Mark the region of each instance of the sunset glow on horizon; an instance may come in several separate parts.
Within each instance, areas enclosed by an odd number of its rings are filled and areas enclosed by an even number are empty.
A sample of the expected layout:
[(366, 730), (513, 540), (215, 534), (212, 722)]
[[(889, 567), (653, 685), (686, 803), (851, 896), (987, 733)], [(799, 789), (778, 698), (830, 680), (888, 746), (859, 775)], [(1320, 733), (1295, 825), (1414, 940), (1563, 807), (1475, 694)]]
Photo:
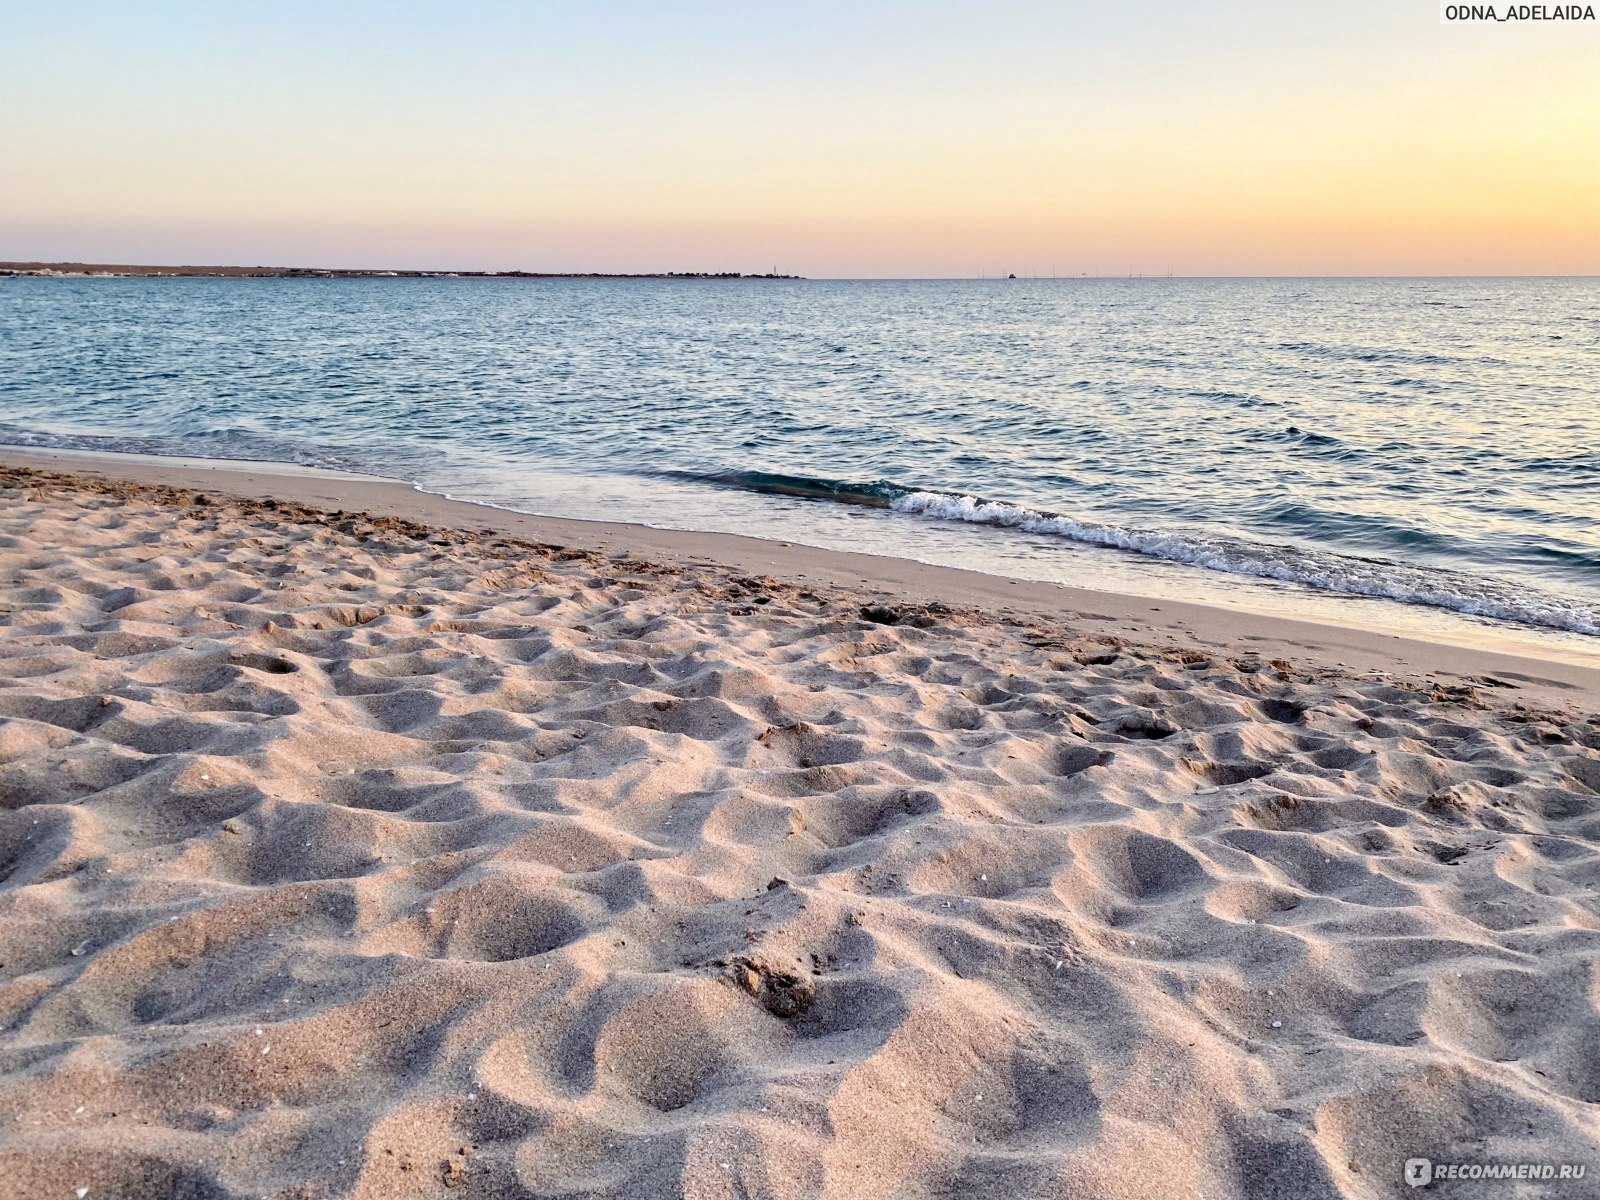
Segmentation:
[(223, 14), (162, 5), (19, 3), (7, 21), (8, 70), (0, 79), (0, 260), (557, 271), (774, 270), (810, 276), (963, 276), (1014, 271), (1020, 274), (1593, 274), (1600, 269), (1600, 32), (1593, 24), (1443, 27), (1435, 0), (1364, 0), (1317, 6), (1173, 3), (811, 4), (779, 8), (726, 4), (518, 4), (281, 6)]

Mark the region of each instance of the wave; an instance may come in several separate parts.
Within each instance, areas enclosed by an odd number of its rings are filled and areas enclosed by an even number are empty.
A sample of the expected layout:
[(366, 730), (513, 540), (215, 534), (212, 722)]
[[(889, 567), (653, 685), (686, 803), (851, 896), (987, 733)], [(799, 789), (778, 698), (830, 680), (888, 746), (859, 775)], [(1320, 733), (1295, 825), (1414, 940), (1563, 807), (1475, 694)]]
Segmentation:
[[(653, 470), (652, 477), (774, 495), (876, 508), (929, 520), (952, 521), (1017, 530), (1241, 576), (1268, 579), (1334, 593), (1391, 600), (1490, 619), (1600, 637), (1600, 606), (1487, 576), (1210, 533), (1192, 529), (1156, 529), (1083, 520), (1049, 510), (984, 499), (972, 494), (926, 489), (883, 479), (860, 482), (817, 476), (758, 471), (691, 472)], [(291, 445), (237, 429), (183, 437), (107, 436), (34, 431), (0, 421), (0, 442), (25, 446), (203, 457), (240, 461), (275, 461), (409, 478), (416, 476), (415, 462), (374, 462), (371, 455), (350, 453), (326, 446)], [(1586, 472), (1591, 466), (1580, 457), (1564, 465)], [(1291, 427), (1286, 436), (1301, 436), (1303, 431)]]
[(1504, 360), (1486, 356), (1464, 357), (1385, 347), (1345, 346), (1325, 343), (1297, 341), (1277, 343), (1277, 349), (1292, 351), (1316, 358), (1375, 364), (1402, 364), (1432, 366), (1451, 366), (1463, 364), (1482, 365), (1504, 365)]
[(249, 430), (232, 428), (174, 435), (106, 435), (32, 430), (0, 421), (0, 444), (22, 448), (130, 454), (157, 457), (195, 458), (223, 462), (256, 463), (287, 463), (303, 467), (396, 477), (403, 477), (413, 464), (399, 461), (374, 461), (370, 455), (335, 448), (257, 434)]
[(1444, 609), (1467, 615), (1600, 637), (1600, 607), (1494, 578), (1445, 569), (1412, 565), (1187, 530), (1159, 530), (1081, 520), (1059, 513), (958, 493), (917, 489), (882, 480), (861, 483), (763, 472), (729, 472), (691, 476), (698, 481), (763, 493), (865, 505), (923, 518), (1006, 528), (1232, 574), (1280, 581), (1330, 592)]
[(871, 507), (888, 508), (900, 497), (911, 494), (912, 490), (887, 481), (856, 483), (822, 478), (754, 471), (713, 473), (709, 474), (670, 471), (661, 473), (668, 478), (713, 484), (764, 494), (781, 495), (809, 499), (828, 500)]

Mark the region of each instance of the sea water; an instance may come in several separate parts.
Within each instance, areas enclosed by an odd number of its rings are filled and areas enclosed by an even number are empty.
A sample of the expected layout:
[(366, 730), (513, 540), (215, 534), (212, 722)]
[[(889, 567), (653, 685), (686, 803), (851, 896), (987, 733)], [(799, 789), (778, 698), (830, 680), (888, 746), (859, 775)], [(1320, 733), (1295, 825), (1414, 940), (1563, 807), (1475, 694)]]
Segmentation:
[(1586, 639), (1600, 636), (1600, 281), (1577, 279), (1037, 279), (969, 281), (0, 278), (0, 443), (300, 463), (402, 478), (433, 492), (529, 512), (742, 533), (1104, 588), (1317, 614), (1347, 607), (1403, 627), (1471, 622)]

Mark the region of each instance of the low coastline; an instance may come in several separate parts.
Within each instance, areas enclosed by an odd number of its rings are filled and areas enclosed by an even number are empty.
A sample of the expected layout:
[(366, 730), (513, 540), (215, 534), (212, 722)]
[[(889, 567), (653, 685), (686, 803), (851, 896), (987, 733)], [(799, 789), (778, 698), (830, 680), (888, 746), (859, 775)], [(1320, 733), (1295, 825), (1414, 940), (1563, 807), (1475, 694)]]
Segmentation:
[(1374, 1199), (1402, 1194), (1405, 1160), (1600, 1163), (1591, 971), (1600, 936), (1600, 725), (1592, 667), (735, 537), (523, 516), (338, 473), (4, 451), (0, 468), (0, 1172), (26, 1195), (260, 1197), (749, 1195), (836, 1200), (969, 1195)]
[(736, 272), (653, 272), (629, 273), (583, 272), (536, 272), (517, 269), (499, 271), (475, 270), (364, 269), (301, 267), (92, 264), (68, 262), (0, 262), (0, 277), (135, 278), (231, 278), (376, 280), (381, 279), (467, 279), (654, 280), (658, 279), (693, 280), (766, 279), (798, 280), (802, 277), (775, 273), (751, 274)]

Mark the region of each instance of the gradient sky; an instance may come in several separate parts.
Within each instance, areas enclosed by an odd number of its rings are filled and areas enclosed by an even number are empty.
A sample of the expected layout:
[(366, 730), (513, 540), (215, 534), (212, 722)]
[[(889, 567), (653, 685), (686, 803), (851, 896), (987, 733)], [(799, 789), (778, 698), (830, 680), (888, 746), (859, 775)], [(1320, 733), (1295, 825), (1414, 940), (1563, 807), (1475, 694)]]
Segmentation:
[(194, 4), (9, 0), (0, 19), (0, 259), (602, 271), (777, 269), (812, 276), (962, 276), (1000, 272), (1238, 274), (1588, 274), (1600, 272), (1600, 29), (1559, 24), (1442, 27), (1437, 0), (1127, 0), (964, 3), (542, 2)]

